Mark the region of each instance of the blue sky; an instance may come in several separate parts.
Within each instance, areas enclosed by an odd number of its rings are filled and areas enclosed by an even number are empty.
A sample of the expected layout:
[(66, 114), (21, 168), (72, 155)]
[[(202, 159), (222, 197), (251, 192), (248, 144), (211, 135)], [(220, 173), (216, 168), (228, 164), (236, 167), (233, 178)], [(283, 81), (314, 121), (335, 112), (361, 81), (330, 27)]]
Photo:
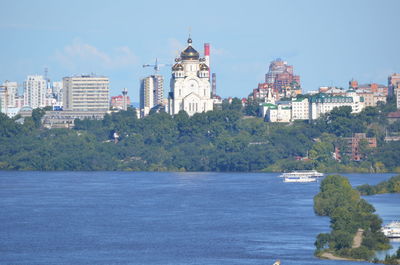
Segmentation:
[[(48, 67), (49, 77), (56, 82), (66, 76), (82, 73), (96, 73), (110, 77), (112, 95), (118, 94), (126, 86), (133, 102), (139, 101), (139, 79), (154, 72), (151, 68), (142, 68), (142, 64), (153, 63), (156, 57), (163, 63), (172, 63), (177, 51), (185, 46), (189, 28), (192, 34), (193, 46), (202, 53), (204, 41), (211, 43), (211, 68), (217, 75), (217, 93), (224, 97), (232, 96), (245, 97), (262, 81), (271, 61), (279, 57), (294, 66), (295, 73), (301, 76), (302, 88), (307, 91), (326, 85), (347, 87), (348, 80), (355, 78), (361, 83), (376, 82), (386, 84), (388, 75), (394, 72), (400, 72), (399, 34), (400, 22), (398, 15), (400, 4), (399, 0), (306, 1), (251, 1), (172, 1), (73, 1), (9, 1), (1, 0), (0, 5), (1, 14), (0, 19), (0, 81), (8, 80), (22, 82), (28, 74), (43, 74), (44, 68)], [(165, 85), (169, 91), (170, 67), (161, 70), (166, 79)]]

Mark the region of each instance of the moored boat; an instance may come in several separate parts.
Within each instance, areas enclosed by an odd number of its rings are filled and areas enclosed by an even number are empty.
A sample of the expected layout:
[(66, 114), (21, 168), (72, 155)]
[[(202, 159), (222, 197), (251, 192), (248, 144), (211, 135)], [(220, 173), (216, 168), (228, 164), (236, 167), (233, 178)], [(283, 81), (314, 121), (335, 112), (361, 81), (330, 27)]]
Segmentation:
[(302, 183), (315, 182), (317, 181), (317, 179), (316, 177), (298, 176), (286, 176), (288, 177), (284, 177), (284, 182), (298, 182)]
[(381, 231), (383, 232), (386, 237), (391, 238), (400, 238), (400, 221), (394, 221), (388, 224), (383, 227), (382, 227)]
[(281, 174), (281, 175), (278, 176), (283, 178), (292, 177), (311, 177), (315, 178), (319, 177), (323, 177), (325, 175), (322, 173), (320, 173), (315, 170), (301, 170), (299, 171), (295, 171)]

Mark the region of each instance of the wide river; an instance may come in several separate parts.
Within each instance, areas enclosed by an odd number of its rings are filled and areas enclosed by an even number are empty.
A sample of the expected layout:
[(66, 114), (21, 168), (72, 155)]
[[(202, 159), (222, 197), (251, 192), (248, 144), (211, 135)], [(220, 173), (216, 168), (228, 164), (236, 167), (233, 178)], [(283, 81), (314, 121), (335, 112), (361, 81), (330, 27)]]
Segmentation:
[[(296, 264), (303, 265), (364, 264), (368, 263), (321, 260), (313, 257), (315, 237), (319, 233), (329, 231), (329, 218), (314, 215), (312, 197), (318, 193), (319, 183), (283, 183), (276, 174), (226, 173), (170, 173), (132, 172), (0, 172), (0, 264), (90, 264), (185, 265), (241, 265), (250, 264), (269, 265), (279, 258), (283, 265)], [(392, 194), (366, 197), (374, 205), (385, 223), (400, 218), (400, 194)], [(394, 174), (343, 174), (349, 177), (352, 185), (374, 184), (387, 179)], [(396, 248), (400, 245), (394, 242)]]

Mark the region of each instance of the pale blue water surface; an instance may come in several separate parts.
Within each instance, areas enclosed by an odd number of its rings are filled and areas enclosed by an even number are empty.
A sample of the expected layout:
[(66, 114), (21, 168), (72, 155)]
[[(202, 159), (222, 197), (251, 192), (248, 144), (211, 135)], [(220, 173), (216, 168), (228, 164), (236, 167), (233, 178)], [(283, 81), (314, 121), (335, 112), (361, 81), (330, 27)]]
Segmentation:
[[(329, 231), (329, 218), (314, 215), (313, 209), (313, 196), (318, 193), (319, 183), (283, 183), (276, 174), (230, 173), (174, 173), (126, 172), (4, 172), (0, 173), (0, 264), (77, 264), (198, 265), (271, 264), (279, 258), (283, 265), (296, 264), (306, 265), (363, 264), (367, 263), (320, 260), (312, 256), (315, 249), (313, 244), (318, 233)], [(385, 223), (400, 218), (400, 194), (386, 194), (365, 198), (374, 205)], [(343, 174), (349, 177), (353, 185), (368, 183), (375, 184), (394, 175), (392, 174)]]

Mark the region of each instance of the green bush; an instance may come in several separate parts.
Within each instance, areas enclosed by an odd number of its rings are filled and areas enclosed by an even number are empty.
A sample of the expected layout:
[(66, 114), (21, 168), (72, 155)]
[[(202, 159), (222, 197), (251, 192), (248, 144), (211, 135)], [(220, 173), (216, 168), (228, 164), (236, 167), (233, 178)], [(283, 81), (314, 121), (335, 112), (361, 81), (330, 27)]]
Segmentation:
[(362, 247), (351, 249), (348, 255), (352, 258), (356, 259), (371, 260), (374, 256), (374, 251), (371, 250), (364, 246), (360, 246)]

